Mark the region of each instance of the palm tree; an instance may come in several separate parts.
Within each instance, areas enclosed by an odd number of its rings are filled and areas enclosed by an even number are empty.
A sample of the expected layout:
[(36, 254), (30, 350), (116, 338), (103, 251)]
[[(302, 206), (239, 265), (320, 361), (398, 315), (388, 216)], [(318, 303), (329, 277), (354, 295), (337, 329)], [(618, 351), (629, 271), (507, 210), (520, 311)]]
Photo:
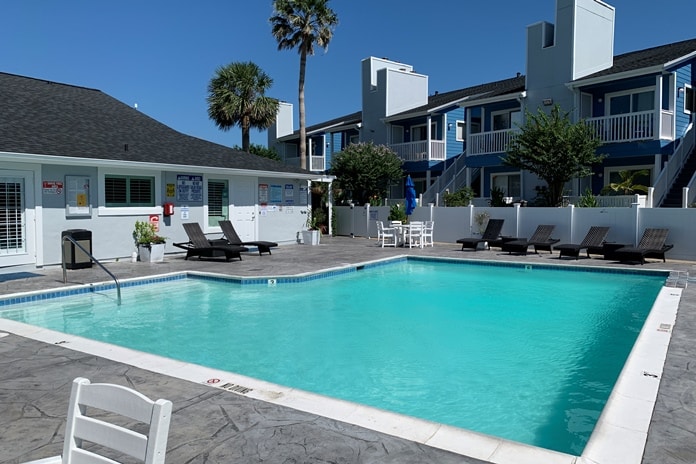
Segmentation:
[(272, 34), (277, 41), (279, 50), (297, 48), (300, 55), (299, 88), (300, 144), (300, 161), (302, 170), (307, 168), (306, 155), (306, 127), (304, 85), (307, 56), (314, 54), (314, 44), (318, 45), (326, 50), (333, 35), (333, 29), (338, 23), (336, 14), (327, 6), (328, 0), (274, 0), (273, 4), (274, 14), (270, 19), (272, 26)]
[(236, 62), (218, 68), (208, 86), (208, 114), (210, 119), (214, 121), (219, 128), (225, 131), (236, 125), (242, 129), (242, 150), (248, 152), (250, 148), (250, 141), (249, 132), (252, 127), (261, 130), (266, 129), (274, 123), (278, 110), (279, 103), (277, 99), (265, 96), (265, 92), (272, 84), (273, 80), (267, 75), (253, 62)]
[(640, 178), (646, 178), (650, 175), (650, 171), (646, 169), (632, 171), (630, 170), (623, 170), (619, 172), (620, 182), (613, 182), (603, 188), (601, 192), (602, 194), (631, 195), (638, 191), (646, 193), (648, 192), (648, 187), (641, 184), (637, 184), (636, 181)]

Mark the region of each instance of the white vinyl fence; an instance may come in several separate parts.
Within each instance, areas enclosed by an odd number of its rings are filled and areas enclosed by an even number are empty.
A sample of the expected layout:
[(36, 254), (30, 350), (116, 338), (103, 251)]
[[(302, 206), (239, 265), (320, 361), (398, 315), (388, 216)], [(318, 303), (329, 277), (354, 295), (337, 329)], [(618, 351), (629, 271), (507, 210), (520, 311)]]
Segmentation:
[[(434, 242), (451, 243), (454, 248), (458, 238), (474, 236), (480, 232), (475, 220), (478, 213), (487, 212), (490, 218), (505, 219), (502, 235), (529, 238), (539, 224), (552, 224), (556, 226), (553, 237), (560, 239), (562, 243), (579, 243), (591, 226), (606, 226), (611, 227), (606, 241), (636, 245), (646, 228), (666, 228), (670, 230), (667, 242), (675, 247), (667, 253), (667, 259), (674, 259), (696, 261), (696, 208), (646, 208), (638, 206), (626, 208), (579, 208), (572, 206), (560, 208), (521, 207), (517, 205), (511, 207), (418, 207), (411, 216), (411, 220), (435, 220)], [(335, 207), (335, 217), (334, 230), (337, 235), (376, 238), (377, 232), (375, 220), (387, 221), (390, 211), (387, 206), (373, 207), (366, 205), (353, 207), (343, 206)]]

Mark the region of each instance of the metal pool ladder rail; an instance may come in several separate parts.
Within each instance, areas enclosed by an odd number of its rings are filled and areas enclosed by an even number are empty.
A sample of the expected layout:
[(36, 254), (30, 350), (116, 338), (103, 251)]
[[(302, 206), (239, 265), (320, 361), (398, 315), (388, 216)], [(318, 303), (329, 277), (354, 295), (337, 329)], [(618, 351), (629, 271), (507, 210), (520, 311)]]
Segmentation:
[(105, 271), (114, 281), (116, 286), (117, 294), (117, 303), (120, 307), (121, 303), (121, 294), (120, 283), (118, 279), (107, 269), (88, 251), (81, 245), (72, 237), (68, 235), (62, 236), (62, 241), (61, 246), (63, 279), (63, 283), (67, 283), (67, 272), (65, 254), (65, 248), (64, 244), (66, 240), (72, 242), (72, 244), (76, 246), (89, 257), (95, 263)]

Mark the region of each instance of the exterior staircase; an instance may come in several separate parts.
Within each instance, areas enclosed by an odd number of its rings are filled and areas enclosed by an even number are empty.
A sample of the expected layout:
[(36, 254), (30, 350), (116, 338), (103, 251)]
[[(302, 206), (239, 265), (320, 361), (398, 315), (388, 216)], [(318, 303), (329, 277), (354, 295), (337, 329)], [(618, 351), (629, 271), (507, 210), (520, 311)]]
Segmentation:
[(682, 189), (688, 185), (696, 170), (696, 148), (691, 150), (682, 168), (672, 184), (669, 190), (665, 196), (660, 206), (661, 207), (682, 208)]
[[(465, 165), (466, 155), (463, 153), (454, 158), (453, 162), (451, 163), (422, 195), (422, 201), (423, 205), (436, 202), (439, 196), (440, 200), (439, 202), (442, 206), (442, 197), (447, 191), (453, 193), (466, 185), (466, 163)], [(480, 173), (480, 169), (475, 169), (472, 173), (472, 182)]]

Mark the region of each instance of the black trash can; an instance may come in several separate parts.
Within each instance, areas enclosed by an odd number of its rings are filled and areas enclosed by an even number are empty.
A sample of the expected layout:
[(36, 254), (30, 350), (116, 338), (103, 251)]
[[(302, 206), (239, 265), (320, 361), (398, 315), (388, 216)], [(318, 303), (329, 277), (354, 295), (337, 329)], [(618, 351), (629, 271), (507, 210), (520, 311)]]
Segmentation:
[(92, 231), (84, 229), (72, 229), (63, 231), (61, 236), (63, 257), (67, 269), (79, 269), (92, 267), (92, 261), (89, 255), (87, 254), (69, 240), (63, 240), (63, 237), (69, 236), (73, 239), (83, 248), (88, 251), (91, 256), (92, 252)]

